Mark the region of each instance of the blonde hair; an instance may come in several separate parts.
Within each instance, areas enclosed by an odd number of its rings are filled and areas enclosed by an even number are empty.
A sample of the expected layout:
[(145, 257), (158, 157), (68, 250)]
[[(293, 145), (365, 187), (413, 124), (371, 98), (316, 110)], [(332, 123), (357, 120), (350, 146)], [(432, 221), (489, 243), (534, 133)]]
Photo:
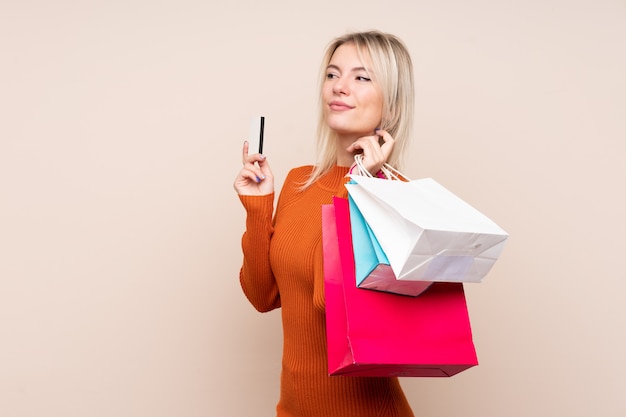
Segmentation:
[(320, 79), (319, 113), (317, 131), (317, 162), (309, 178), (302, 188), (306, 188), (330, 170), (336, 164), (336, 135), (327, 125), (324, 115), (324, 103), (321, 96), (322, 86), (326, 77), (326, 71), (333, 55), (339, 46), (346, 44), (354, 44), (363, 62), (363, 54), (368, 55), (372, 61), (373, 81), (379, 83), (383, 97), (383, 118), (379, 127), (390, 133), (395, 142), (393, 149), (387, 163), (398, 169), (402, 168), (402, 159), (407, 150), (412, 129), (412, 122), (414, 110), (414, 92), (413, 69), (411, 58), (405, 45), (400, 39), (393, 35), (377, 31), (349, 33), (337, 38), (329, 43), (322, 61)]

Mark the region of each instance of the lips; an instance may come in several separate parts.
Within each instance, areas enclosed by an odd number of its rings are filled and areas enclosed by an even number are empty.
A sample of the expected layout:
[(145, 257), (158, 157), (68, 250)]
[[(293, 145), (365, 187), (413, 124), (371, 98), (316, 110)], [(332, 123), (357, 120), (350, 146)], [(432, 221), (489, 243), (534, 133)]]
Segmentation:
[(329, 105), (330, 109), (336, 111), (342, 111), (351, 110), (355, 106), (351, 106), (341, 101), (336, 100), (329, 103)]

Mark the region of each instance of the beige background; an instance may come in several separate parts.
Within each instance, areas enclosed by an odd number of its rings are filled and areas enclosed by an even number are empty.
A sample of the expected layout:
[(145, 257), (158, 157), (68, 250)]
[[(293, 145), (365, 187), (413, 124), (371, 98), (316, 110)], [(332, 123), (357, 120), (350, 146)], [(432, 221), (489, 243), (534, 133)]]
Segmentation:
[(312, 162), (318, 64), (327, 41), (347, 31), (375, 28), (396, 33), (408, 44), (416, 65), (417, 97), (415, 142), (406, 172), (413, 178), (432, 176), (491, 217), (512, 235), (499, 262), (482, 284), (467, 285), (468, 303), (481, 365), (449, 379), (404, 379), (402, 383), (418, 417), (626, 416), (624, 401), (626, 290), (624, 196), (626, 169), (626, 3), (622, 0), (464, 1), (460, 0), (314, 1), (88, 1), (0, 0), (0, 415), (10, 417), (273, 416), (278, 393), (281, 341), (279, 313), (257, 314), (245, 300), (237, 284), (244, 213), (230, 184), (240, 166), (240, 145), (247, 134), (251, 114), (267, 116), (266, 151), (280, 184), (290, 167)]

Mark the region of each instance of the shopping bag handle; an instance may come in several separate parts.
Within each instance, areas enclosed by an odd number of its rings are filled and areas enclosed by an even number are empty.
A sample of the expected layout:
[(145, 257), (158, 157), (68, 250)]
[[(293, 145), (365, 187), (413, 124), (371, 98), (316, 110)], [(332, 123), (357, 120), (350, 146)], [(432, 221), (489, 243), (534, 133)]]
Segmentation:
[[(381, 168), (382, 175), (387, 179), (403, 181), (408, 182), (408, 177), (395, 168), (385, 162)], [(364, 167), (363, 160), (363, 154), (356, 154), (354, 157), (357, 171), (357, 175), (365, 176), (373, 178), (374, 176)]]

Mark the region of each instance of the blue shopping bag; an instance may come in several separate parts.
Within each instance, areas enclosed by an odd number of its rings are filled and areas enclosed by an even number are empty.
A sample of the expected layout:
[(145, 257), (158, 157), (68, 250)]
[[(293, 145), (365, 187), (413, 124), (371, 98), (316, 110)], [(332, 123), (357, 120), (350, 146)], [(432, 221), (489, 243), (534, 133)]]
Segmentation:
[(417, 296), (429, 287), (432, 283), (427, 281), (417, 282), (408, 282), (397, 280), (387, 258), (376, 237), (351, 197), (348, 197), (353, 250), (355, 261), (356, 285), (359, 288), (388, 292), (406, 295)]

